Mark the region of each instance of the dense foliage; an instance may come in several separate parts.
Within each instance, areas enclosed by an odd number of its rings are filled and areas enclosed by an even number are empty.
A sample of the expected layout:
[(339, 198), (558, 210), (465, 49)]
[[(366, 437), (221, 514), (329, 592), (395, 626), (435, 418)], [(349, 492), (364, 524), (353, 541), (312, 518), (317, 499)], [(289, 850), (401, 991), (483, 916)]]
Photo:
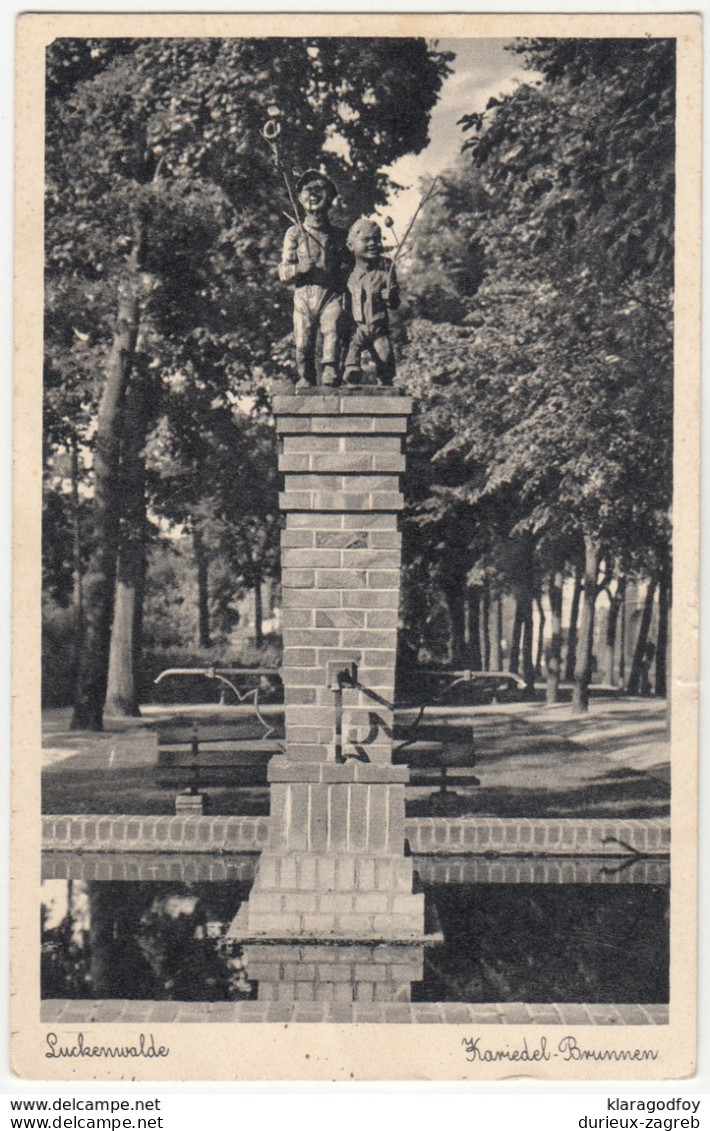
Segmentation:
[[(674, 43), (667, 41), (533, 41), (516, 44), (536, 79), (463, 119), (466, 155), (448, 175), (427, 225), (422, 225), (410, 264), (415, 315), (406, 349), (405, 378), (422, 405), (417, 443), (436, 468), (424, 499), (413, 499), (412, 522), (424, 532), (473, 523), (477, 532), (466, 566), (489, 565), (503, 538), (509, 547), (507, 584), (526, 607), (533, 601), (541, 573), (555, 576), (570, 561), (584, 561), (586, 629), (576, 673), (581, 707), (590, 675), (594, 605), (599, 587), (629, 575), (667, 578), (671, 489), (674, 94)], [(522, 541), (531, 553), (512, 551)]]
[[(76, 544), (73, 565), (79, 646), (74, 726), (100, 729), (107, 687), (111, 710), (132, 713), (137, 709), (135, 671), (140, 655), (147, 548), (162, 517), (170, 528), (192, 533), (203, 601), (206, 579), (205, 539), (218, 539), (243, 585), (259, 591), (259, 579), (275, 572), (273, 479), (253, 471), (268, 447), (263, 416), (270, 379), (289, 365), (283, 340), (289, 328), (289, 299), (275, 275), (288, 201), (261, 131), (269, 115), (279, 115), (283, 161), (287, 167), (323, 165), (338, 184), (341, 210), (351, 218), (383, 202), (389, 182), (383, 169), (407, 152), (419, 152), (427, 142), (428, 119), (447, 69), (447, 56), (417, 39), (207, 39), (55, 40), (47, 54), (45, 378), (48, 466), (69, 447), (88, 453), (89, 473), (84, 489), (92, 498), (87, 567)], [(74, 469), (72, 485), (76, 496), (82, 469)], [(209, 634), (200, 613), (200, 643)]]
[[(421, 152), (450, 57), (420, 39), (264, 39), (56, 40), (47, 51), (44, 581), (47, 630), (43, 663), (53, 703), (75, 688), (74, 726), (100, 728), (105, 700), (112, 712), (137, 712), (145, 650), (234, 658), (244, 596), (254, 594), (252, 637), (262, 642), (262, 593), (278, 584), (278, 479), (269, 404), (272, 381), (291, 368), (290, 301), (275, 272), (289, 204), (261, 131), (269, 114), (279, 116), (283, 162), (291, 171), (321, 165), (338, 184), (340, 224), (385, 203), (391, 186), (385, 171), (402, 154)], [(402, 265), (399, 381), (416, 396), (417, 414), (409, 445), (402, 656), (523, 673), (529, 690), (545, 670), (552, 701), (562, 677), (575, 678), (577, 706), (584, 709), (595, 662), (609, 681), (644, 690), (654, 663), (655, 690), (663, 694), (670, 585), (675, 58), (672, 40), (525, 40), (514, 42), (530, 80), (462, 120), (462, 155), (441, 181), (416, 226)], [(634, 594), (633, 644), (617, 644)], [(594, 621), (601, 591), (607, 612), (602, 642)], [(563, 591), (572, 594), (563, 625)]]

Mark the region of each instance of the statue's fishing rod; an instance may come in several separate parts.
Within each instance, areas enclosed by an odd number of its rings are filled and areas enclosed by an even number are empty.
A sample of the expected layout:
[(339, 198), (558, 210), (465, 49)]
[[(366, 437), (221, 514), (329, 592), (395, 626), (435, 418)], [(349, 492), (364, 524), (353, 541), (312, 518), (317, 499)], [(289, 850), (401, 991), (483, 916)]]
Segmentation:
[(387, 288), (389, 288), (395, 264), (401, 253), (408, 237), (420, 212), (432, 195), (433, 191), (438, 179), (436, 176), (432, 181), (426, 193), (421, 199), (409, 224), (402, 238), (398, 243), (395, 253), (391, 261), (386, 284)]
[(262, 130), (262, 135), (271, 148), (276, 167), (281, 171), (286, 187), (289, 199), (295, 218), (295, 225), (309, 250), (309, 239), (301, 221), (297, 201), (286, 169), (280, 157), (277, 140), (281, 132), (281, 124), (272, 116), (265, 124)]

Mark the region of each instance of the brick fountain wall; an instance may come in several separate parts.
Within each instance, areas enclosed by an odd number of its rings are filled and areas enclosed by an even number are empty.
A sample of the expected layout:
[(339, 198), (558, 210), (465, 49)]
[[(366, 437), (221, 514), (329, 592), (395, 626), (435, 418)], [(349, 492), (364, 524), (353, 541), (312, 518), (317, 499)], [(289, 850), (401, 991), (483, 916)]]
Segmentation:
[[(403, 502), (398, 482), (405, 465), (402, 447), (412, 400), (387, 389), (324, 392), (312, 391), (275, 398), (274, 411), (283, 449), (279, 461), (286, 480), (280, 504), (287, 517), (282, 539), (282, 563), (286, 755), (274, 758), (269, 767), (271, 806), (267, 838), (248, 903), (242, 906), (229, 932), (235, 940), (422, 940), (424, 935), (424, 896), (413, 890), (412, 860), (404, 854), (404, 788), (409, 776), (407, 767), (392, 765), (392, 733), (401, 549), (397, 520)], [(336, 673), (349, 663), (357, 664), (357, 684), (342, 689), (342, 744), (336, 744)]]

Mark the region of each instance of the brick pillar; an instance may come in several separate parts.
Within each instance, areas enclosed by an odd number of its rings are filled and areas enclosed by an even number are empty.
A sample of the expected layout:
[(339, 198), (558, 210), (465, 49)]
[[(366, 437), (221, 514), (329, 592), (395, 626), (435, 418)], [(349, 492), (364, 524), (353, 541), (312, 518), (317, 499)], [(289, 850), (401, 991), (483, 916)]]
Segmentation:
[(285, 700), (287, 756), (290, 760), (322, 761), (334, 758), (335, 701), (328, 676), (329, 666), (357, 661), (361, 689), (343, 692), (343, 753), (378, 763), (391, 763), (391, 740), (400, 578), (401, 540), (396, 517), (403, 504), (398, 482), (405, 465), (402, 444), (412, 399), (387, 392), (383, 395), (295, 395), (275, 399), (276, 426), (284, 447), (279, 462), (286, 479), (281, 501), (287, 524), (282, 537), (282, 564)]
[[(409, 768), (392, 765), (392, 735), (401, 549), (396, 517), (403, 504), (398, 480), (405, 467), (402, 447), (412, 400), (389, 389), (372, 388), (324, 393), (317, 389), (274, 398), (275, 423), (283, 445), (279, 468), (286, 474), (281, 503), (287, 521), (282, 537), (282, 565), (286, 754), (270, 763), (271, 803), (269, 839), (259, 865), (252, 893), (229, 931), (236, 938), (410, 938), (423, 936), (423, 894), (412, 892), (412, 860), (404, 855), (404, 790)], [(357, 686), (342, 691), (342, 745), (336, 750), (337, 704), (333, 689), (338, 669), (351, 662), (357, 663)]]

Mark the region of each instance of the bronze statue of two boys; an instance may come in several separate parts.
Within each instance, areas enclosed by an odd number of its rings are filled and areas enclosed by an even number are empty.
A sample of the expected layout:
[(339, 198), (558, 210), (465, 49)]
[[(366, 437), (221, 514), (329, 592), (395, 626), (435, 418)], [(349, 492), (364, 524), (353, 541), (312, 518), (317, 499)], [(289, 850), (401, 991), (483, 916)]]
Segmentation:
[[(389, 311), (399, 307), (399, 291), (393, 262), (384, 256), (380, 229), (375, 222), (362, 217), (355, 222), (347, 233), (331, 223), (328, 213), (338, 191), (329, 178), (316, 170), (309, 170), (300, 177), (296, 185), (297, 197), (306, 218), (297, 221), (286, 231), (279, 273), (280, 280), (295, 284), (293, 321), (298, 378), (297, 387), (355, 385), (362, 384), (361, 358), (365, 350), (372, 356), (378, 383), (391, 386), (395, 373), (395, 362), (389, 330)], [(319, 375), (316, 356), (317, 335), (320, 330), (322, 345)]]

